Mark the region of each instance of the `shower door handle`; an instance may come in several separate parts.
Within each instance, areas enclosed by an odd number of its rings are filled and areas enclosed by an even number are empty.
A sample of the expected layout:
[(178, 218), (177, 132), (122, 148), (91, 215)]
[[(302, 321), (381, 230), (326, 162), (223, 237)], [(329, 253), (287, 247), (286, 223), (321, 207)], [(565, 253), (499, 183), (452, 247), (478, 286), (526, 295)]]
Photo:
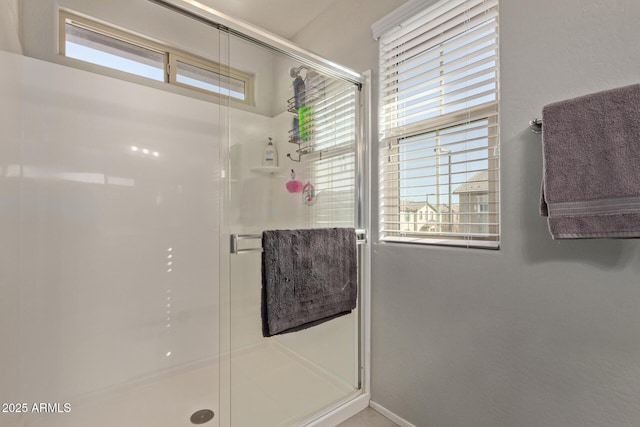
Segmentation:
[[(239, 248), (239, 240), (262, 240), (262, 234), (230, 234), (230, 254), (239, 254), (253, 252), (263, 252), (262, 247), (258, 247), (242, 249)], [(367, 230), (365, 229), (356, 229), (356, 233), (357, 239), (355, 244), (360, 245), (367, 243), (368, 239)]]
[(254, 240), (263, 238), (261, 234), (230, 234), (230, 254), (238, 254), (252, 252), (261, 252), (263, 251), (262, 247), (256, 248), (239, 249), (239, 240)]

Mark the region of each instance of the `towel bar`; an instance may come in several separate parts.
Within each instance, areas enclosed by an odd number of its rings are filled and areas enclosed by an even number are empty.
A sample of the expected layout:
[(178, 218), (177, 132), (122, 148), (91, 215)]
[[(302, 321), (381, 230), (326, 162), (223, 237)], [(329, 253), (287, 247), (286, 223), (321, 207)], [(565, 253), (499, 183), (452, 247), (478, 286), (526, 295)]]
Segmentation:
[[(253, 252), (261, 252), (263, 251), (262, 247), (249, 248), (245, 249), (239, 249), (239, 240), (255, 240), (262, 239), (262, 234), (230, 234), (230, 254), (239, 254)], [(356, 234), (357, 238), (356, 242), (358, 246), (367, 242), (367, 231), (364, 229), (356, 229)]]

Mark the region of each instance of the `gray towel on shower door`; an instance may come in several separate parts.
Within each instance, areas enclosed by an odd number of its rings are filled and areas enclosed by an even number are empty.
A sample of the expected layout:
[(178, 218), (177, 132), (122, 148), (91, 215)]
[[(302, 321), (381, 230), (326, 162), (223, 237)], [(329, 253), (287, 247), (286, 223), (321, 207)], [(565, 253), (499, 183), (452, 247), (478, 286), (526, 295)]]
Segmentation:
[(349, 313), (356, 307), (357, 289), (357, 273), (356, 234), (354, 228), (328, 228), (324, 229), (272, 230), (262, 232), (262, 318), (263, 336), (267, 337), (279, 334), (299, 331)]
[(617, 238), (640, 237), (640, 85), (636, 84), (547, 105), (543, 109), (543, 149), (544, 171), (540, 210), (541, 214), (548, 217), (549, 230), (554, 239), (581, 238)]

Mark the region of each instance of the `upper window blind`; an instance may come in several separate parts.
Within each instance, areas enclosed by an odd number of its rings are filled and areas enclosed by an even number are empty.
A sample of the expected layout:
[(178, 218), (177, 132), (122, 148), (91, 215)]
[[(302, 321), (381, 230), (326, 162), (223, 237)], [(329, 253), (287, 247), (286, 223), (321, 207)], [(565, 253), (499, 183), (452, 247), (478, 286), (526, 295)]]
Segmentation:
[(379, 118), (380, 138), (380, 234), (382, 240), (431, 244), (499, 248), (500, 226), (498, 107), (498, 0), (443, 0), (414, 15), (397, 27), (382, 35), (379, 41), (380, 75)]
[(315, 191), (315, 196), (308, 211), (310, 224), (314, 227), (354, 227), (356, 222), (356, 202), (357, 140), (358, 136), (357, 117), (359, 94), (358, 88), (350, 83), (326, 77), (321, 79), (320, 85), (307, 87), (306, 100), (304, 108), (309, 110), (309, 118), (300, 127), (299, 134), (292, 134), (292, 142), (299, 143), (298, 156), (301, 161), (298, 168), (303, 170), (299, 176), (313, 184)]
[(314, 114), (314, 134), (313, 149), (316, 154), (311, 156), (311, 173), (317, 194), (317, 200), (312, 209), (312, 223), (317, 227), (354, 227), (356, 208), (356, 149), (357, 137), (356, 116), (358, 89), (352, 84), (336, 81), (327, 82), (324, 97), (313, 102)]

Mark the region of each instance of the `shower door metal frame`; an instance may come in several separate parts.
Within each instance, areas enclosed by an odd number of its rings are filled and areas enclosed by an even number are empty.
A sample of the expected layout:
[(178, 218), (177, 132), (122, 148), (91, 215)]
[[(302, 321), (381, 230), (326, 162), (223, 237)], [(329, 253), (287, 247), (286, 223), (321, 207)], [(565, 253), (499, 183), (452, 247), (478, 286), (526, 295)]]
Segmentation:
[(287, 40), (258, 27), (242, 21), (220, 12), (194, 0), (147, 0), (207, 25), (215, 27), (226, 31), (233, 35), (278, 52), (302, 62), (307, 65), (313, 65), (315, 69), (321, 72), (361, 86), (365, 78), (360, 74), (320, 56), (307, 51)]
[(359, 349), (359, 390), (341, 400), (330, 407), (304, 420), (296, 426), (315, 427), (323, 427), (332, 426), (342, 422), (369, 406), (370, 398), (370, 382), (371, 304), (371, 280), (370, 276), (371, 256), (371, 246), (374, 236), (371, 227), (371, 176), (372, 152), (371, 148), (372, 134), (372, 70), (367, 70), (360, 76), (362, 81), (359, 93), (359, 107), (357, 127), (358, 131), (358, 140), (356, 146), (356, 186), (355, 203), (357, 207), (355, 220), (356, 228), (366, 231), (366, 241), (359, 246), (359, 260), (363, 261), (360, 280), (361, 287), (358, 298), (358, 303), (360, 308), (358, 323), (360, 336)]

